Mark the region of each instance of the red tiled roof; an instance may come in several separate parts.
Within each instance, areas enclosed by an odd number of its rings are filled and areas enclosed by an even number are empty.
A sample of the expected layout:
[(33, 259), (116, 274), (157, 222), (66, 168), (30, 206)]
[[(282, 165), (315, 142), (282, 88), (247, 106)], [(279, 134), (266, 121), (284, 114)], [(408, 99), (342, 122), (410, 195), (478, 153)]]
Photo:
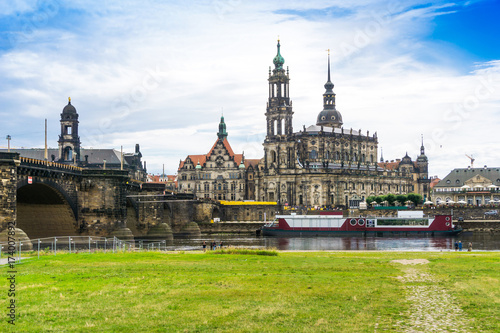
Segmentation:
[(379, 167), (392, 171), (396, 169), (399, 165), (400, 162), (379, 162), (378, 165)]
[[(234, 153), (228, 141), (227, 142), (227, 138), (224, 138), (223, 140), (223, 144), (226, 149), (231, 157), (234, 157), (235, 154)], [(217, 144), (219, 140), (216, 140), (211, 149), (207, 155), (207, 159), (210, 157), (214, 150), (216, 145)]]
[[(208, 154), (204, 155), (188, 155), (186, 159), (185, 160), (180, 162), (178, 170), (179, 170), (183, 167), (185, 163), (188, 158), (192, 161), (195, 166), (199, 163), (203, 166), (213, 153), (217, 144), (219, 140), (217, 139), (210, 150)], [(243, 154), (234, 154), (234, 153), (229, 143), (225, 137), (222, 142), (230, 157), (232, 157), (237, 165), (241, 164), (241, 162), (243, 158)]]
[(440, 182), (441, 179), (439, 178), (435, 178), (431, 180), (430, 187), (431, 189)]
[(234, 160), (238, 167), (240, 165), (243, 158), (243, 154), (234, 154)]
[(251, 166), (255, 169), (258, 164), (260, 161), (260, 159), (245, 159), (244, 164), (247, 169), (250, 165)]
[(167, 179), (166, 181), (161, 182), (162, 175), (153, 175), (149, 174), (148, 176), (149, 182), (154, 183), (162, 183), (173, 182), (176, 184), (177, 184), (176, 180), (177, 176), (175, 175), (166, 175)]

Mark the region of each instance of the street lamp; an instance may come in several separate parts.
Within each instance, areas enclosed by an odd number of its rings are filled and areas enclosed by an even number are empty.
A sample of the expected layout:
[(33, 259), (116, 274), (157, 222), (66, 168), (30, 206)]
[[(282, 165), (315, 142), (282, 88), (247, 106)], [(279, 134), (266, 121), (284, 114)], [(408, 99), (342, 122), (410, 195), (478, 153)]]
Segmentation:
[(8, 142), (8, 152), (10, 152), (10, 143), (11, 137), (12, 136), (8, 135), (7, 134), (6, 139)]

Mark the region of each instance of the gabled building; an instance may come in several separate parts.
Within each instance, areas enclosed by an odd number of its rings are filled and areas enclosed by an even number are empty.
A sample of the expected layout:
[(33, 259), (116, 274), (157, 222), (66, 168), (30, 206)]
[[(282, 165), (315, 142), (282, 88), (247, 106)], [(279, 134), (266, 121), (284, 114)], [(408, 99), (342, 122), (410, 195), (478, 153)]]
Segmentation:
[(488, 204), (493, 201), (500, 202), (500, 167), (489, 168), (485, 166), (484, 168), (458, 168), (453, 170), (437, 184), (433, 187), (432, 194), (432, 200), (434, 204), (456, 203), (474, 205), (479, 205)]
[[(178, 191), (182, 193), (193, 193), (198, 198), (209, 198), (217, 200), (243, 200), (247, 198), (246, 179), (246, 168), (243, 154), (235, 154), (232, 149), (227, 139), (226, 125), (222, 116), (220, 122), (216, 140), (212, 147), (207, 154), (195, 155), (188, 155), (185, 160), (181, 160), (178, 169)], [(252, 162), (249, 162), (248, 166), (254, 167)]]

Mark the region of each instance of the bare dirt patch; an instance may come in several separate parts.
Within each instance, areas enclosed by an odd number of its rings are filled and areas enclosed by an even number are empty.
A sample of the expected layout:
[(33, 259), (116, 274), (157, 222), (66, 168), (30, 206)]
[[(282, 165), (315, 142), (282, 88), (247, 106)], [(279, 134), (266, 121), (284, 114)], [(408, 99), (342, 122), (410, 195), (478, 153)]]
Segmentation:
[(405, 259), (401, 259), (403, 260), (392, 260), (391, 262), (395, 263), (399, 263), (405, 265), (412, 265), (423, 264), (427, 264), (430, 262), (426, 259), (415, 259), (411, 260)]

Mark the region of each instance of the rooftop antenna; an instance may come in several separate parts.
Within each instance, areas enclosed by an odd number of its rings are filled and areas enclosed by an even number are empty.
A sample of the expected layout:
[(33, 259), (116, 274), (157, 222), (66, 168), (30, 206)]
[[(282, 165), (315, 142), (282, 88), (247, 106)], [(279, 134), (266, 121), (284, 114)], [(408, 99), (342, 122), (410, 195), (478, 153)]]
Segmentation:
[(473, 168), (473, 164), (475, 160), (472, 155), (470, 156), (466, 154), (464, 155), (470, 159), (470, 163), (471, 163), (470, 167)]

